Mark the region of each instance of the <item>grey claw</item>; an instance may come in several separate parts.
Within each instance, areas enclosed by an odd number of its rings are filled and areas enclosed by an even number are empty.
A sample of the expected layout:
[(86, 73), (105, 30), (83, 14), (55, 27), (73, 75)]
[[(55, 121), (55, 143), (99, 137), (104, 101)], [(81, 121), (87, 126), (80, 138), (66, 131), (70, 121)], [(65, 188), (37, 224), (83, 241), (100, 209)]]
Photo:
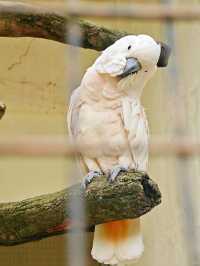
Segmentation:
[(119, 166), (116, 166), (116, 167), (112, 169), (108, 178), (109, 182), (114, 182), (118, 176), (121, 172), (127, 172), (128, 170), (128, 168)]
[(93, 179), (93, 178), (98, 177), (102, 175), (102, 173), (97, 171), (90, 171), (84, 178), (83, 182), (82, 183), (82, 187), (86, 189), (89, 184), (90, 184)]

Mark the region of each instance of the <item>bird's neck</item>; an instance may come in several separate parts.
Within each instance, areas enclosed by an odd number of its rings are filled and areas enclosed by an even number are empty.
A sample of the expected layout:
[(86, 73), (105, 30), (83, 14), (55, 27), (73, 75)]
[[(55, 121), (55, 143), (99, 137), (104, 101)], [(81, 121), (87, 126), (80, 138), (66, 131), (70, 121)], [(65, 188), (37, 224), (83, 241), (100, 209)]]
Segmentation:
[(144, 81), (139, 79), (141, 78), (130, 76), (122, 80), (118, 83), (118, 90), (124, 93), (124, 95), (129, 97), (130, 98), (137, 99), (138, 101), (141, 97), (144, 87), (146, 83), (142, 82)]
[(141, 71), (134, 75), (131, 75), (125, 78), (118, 82), (118, 90), (123, 91), (124, 94), (133, 99), (140, 100), (144, 88), (146, 84), (150, 79), (155, 72), (157, 70), (153, 68), (146, 71)]
[(133, 86), (128, 87), (126, 91), (125, 92), (126, 95), (130, 98), (136, 100), (140, 100), (143, 92), (144, 86), (142, 86), (138, 84), (134, 86), (134, 84), (131, 85)]

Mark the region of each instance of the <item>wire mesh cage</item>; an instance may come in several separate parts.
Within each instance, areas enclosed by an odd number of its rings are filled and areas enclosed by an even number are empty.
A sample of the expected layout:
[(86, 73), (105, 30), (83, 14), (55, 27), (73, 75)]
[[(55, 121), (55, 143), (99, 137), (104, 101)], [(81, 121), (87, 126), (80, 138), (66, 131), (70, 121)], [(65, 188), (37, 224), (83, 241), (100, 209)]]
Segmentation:
[[(2, 61), (0, 87), (0, 100), (6, 103), (0, 103), (0, 154), (1, 158), (0, 165), (2, 184), (0, 202), (11, 202), (60, 190), (81, 180), (83, 175), (74, 164), (74, 158), (80, 150), (97, 148), (106, 143), (97, 142), (95, 146), (71, 142), (68, 137), (66, 116), (68, 100), (71, 93), (80, 83), (86, 68), (91, 65), (102, 50), (127, 33), (137, 34), (144, 33), (154, 36), (156, 40), (168, 43), (172, 49), (172, 55), (167, 71), (159, 71), (154, 79), (147, 85), (142, 101), (150, 121), (150, 156), (149, 173), (160, 186), (163, 196), (162, 204), (148, 215), (143, 216), (142, 225), (145, 242), (145, 254), (136, 265), (161, 265), (199, 265), (199, 215), (198, 206), (199, 202), (198, 191), (200, 167), (199, 160), (200, 148), (199, 94), (198, 90), (199, 80), (199, 57), (198, 52), (199, 42), (198, 31), (200, 15), (200, 6), (193, 1), (182, 3), (167, 2), (145, 3), (129, 1), (87, 1), (69, 1), (65, 3), (59, 3), (53, 6), (48, 2), (44, 4), (39, 3), (35, 5), (15, 2), (11, 3), (0, 3), (0, 37), (30, 37), (26, 39), (13, 39), (1, 38), (0, 43)], [(4, 265), (34, 265), (37, 259), (37, 265), (69, 265), (78, 266), (97, 265), (90, 257), (92, 233), (85, 232), (86, 215), (85, 210), (85, 202), (80, 198), (73, 197), (73, 192), (67, 206), (72, 220), (82, 221), (75, 233), (69, 232), (63, 236), (12, 248), (10, 257), (10, 247), (0, 249), (0, 258)], [(38, 238), (64, 233), (70, 222), (66, 220), (58, 225), (50, 228)], [(18, 235), (10, 234), (8, 237), (0, 233), (0, 245), (14, 244), (15, 238), (19, 240), (23, 234), (21, 230)], [(7, 216), (1, 211), (8, 207), (1, 203), (0, 214), (6, 224)], [(89, 48), (93, 50), (84, 50), (79, 47)], [(58, 194), (63, 200), (64, 194)], [(72, 45), (66, 47), (66, 43)], [(36, 204), (40, 204), (39, 198)], [(94, 22), (84, 22), (89, 20)]]

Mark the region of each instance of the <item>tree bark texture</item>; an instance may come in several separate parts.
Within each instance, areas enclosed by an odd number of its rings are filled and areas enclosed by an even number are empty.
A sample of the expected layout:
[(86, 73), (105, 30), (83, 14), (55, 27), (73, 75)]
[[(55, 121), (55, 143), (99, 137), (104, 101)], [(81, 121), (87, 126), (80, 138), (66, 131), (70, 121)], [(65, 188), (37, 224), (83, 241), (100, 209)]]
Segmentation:
[[(75, 231), (81, 229), (88, 231), (92, 231), (95, 225), (115, 220), (134, 218), (140, 217), (149, 211), (161, 202), (161, 195), (158, 187), (146, 174), (139, 172), (128, 172), (120, 175), (116, 181), (110, 184), (104, 176), (95, 179), (85, 191), (80, 184), (75, 185), (59, 192), (13, 203), (0, 203), (0, 245), (16, 245), (22, 243), (40, 239), (46, 237), (71, 231)], [(77, 217), (71, 214), (69, 203), (73, 198), (85, 201), (86, 208), (85, 212), (86, 218), (86, 224), (82, 223), (84, 219), (78, 215)]]
[[(92, 49), (102, 51), (118, 39), (128, 34), (127, 32), (123, 32), (107, 29), (79, 19), (71, 17), (67, 15), (67, 8), (63, 5), (59, 7), (48, 7), (44, 5), (32, 5), (23, 3), (15, 2), (0, 1), (0, 36), (5, 37), (25, 37), (42, 38), (56, 41), (62, 43), (67, 43), (73, 45), (78, 45), (84, 48)], [(78, 44), (75, 38), (69, 38), (70, 27), (72, 24), (77, 26), (80, 30), (82, 41)]]

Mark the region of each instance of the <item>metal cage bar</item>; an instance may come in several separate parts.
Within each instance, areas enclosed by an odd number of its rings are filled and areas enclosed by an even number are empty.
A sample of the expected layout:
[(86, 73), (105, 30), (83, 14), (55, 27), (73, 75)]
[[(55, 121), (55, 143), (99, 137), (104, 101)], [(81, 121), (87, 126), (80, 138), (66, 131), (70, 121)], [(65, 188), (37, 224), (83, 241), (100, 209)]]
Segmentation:
[(135, 3), (131, 4), (121, 4), (118, 6), (108, 3), (81, 3), (78, 4), (75, 2), (68, 4), (67, 11), (67, 15), (72, 15), (78, 17), (91, 17), (108, 18), (112, 19), (117, 18), (130, 19), (153, 20), (188, 20), (186, 21), (193, 20), (200, 20), (200, 5), (196, 4), (197, 5), (180, 5), (162, 4), (156, 3), (158, 4), (139, 4)]

